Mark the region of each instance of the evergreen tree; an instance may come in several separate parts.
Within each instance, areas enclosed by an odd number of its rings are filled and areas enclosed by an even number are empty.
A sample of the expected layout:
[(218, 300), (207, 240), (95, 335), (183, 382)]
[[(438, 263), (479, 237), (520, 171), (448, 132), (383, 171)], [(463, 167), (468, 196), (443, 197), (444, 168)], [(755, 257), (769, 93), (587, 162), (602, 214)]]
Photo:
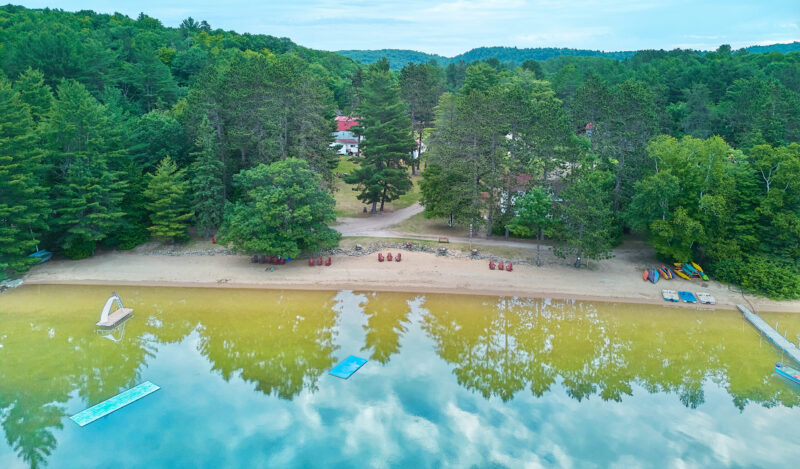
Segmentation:
[(19, 93), (20, 99), (29, 106), (31, 118), (37, 124), (45, 118), (50, 111), (53, 100), (52, 92), (45, 82), (43, 73), (32, 68), (28, 68), (19, 76), (14, 84), (14, 89)]
[(185, 177), (186, 169), (179, 169), (173, 160), (167, 155), (157, 167), (155, 173), (147, 174), (147, 187), (144, 194), (148, 201), (147, 207), (150, 212), (151, 225), (148, 229), (152, 236), (159, 239), (168, 239), (174, 241), (183, 241), (188, 239), (188, 223), (194, 214), (188, 209), (187, 196), (188, 182)]
[(45, 190), (40, 184), (39, 177), (42, 171), (41, 163), (42, 155), (35, 142), (34, 125), (29, 114), (28, 107), (11, 87), (7, 79), (0, 77), (0, 280), (6, 276), (26, 271), (33, 262), (27, 256), (34, 251), (38, 241), (38, 237), (47, 227), (45, 219), (49, 211)]
[(572, 255), (576, 256), (575, 267), (580, 267), (582, 258), (603, 259), (611, 257), (611, 250), (614, 230), (609, 189), (613, 183), (613, 175), (607, 172), (596, 170), (584, 170), (576, 181), (559, 194), (564, 203), (558, 205), (557, 226), (557, 233), (563, 242), (561, 246), (554, 248), (554, 254), (562, 259)]
[(409, 174), (404, 165), (415, 144), (410, 135), (411, 123), (400, 97), (399, 86), (389, 70), (389, 62), (385, 58), (369, 66), (362, 91), (363, 99), (360, 108), (362, 134), (364, 138), (360, 148), (363, 158), (360, 167), (345, 179), (349, 184), (357, 184), (360, 191), (357, 198), (365, 203), (372, 203), (372, 213), (376, 213), (376, 208), (378, 201), (382, 212), (385, 203), (394, 200), (408, 191), (413, 186)]
[(227, 206), (224, 221), (220, 231), (222, 241), (233, 245), (236, 250), (243, 252), (296, 257), (304, 250), (316, 251), (322, 248), (331, 248), (337, 246), (340, 234), (327, 225), (335, 221), (334, 202), (333, 197), (320, 187), (320, 176), (311, 171), (307, 162), (296, 158), (290, 158), (270, 165), (259, 165), (252, 169), (243, 171), (235, 177), (237, 189), (243, 194), (241, 201)]
[(196, 142), (199, 151), (192, 154), (195, 158), (192, 168), (193, 210), (195, 214), (195, 221), (198, 232), (207, 237), (215, 229), (221, 225), (225, 201), (225, 194), (222, 176), (224, 168), (222, 163), (217, 157), (214, 131), (208, 119), (204, 115)]
[(417, 65), (410, 63), (400, 71), (399, 82), (403, 99), (407, 102), (409, 114), (414, 133), (418, 137), (417, 150), (417, 159), (411, 161), (412, 174), (415, 174), (415, 166), (418, 170), (420, 161), (423, 143), (423, 130), (432, 124), (434, 116), (434, 109), (444, 88), (444, 83), (438, 67), (431, 64), (423, 64)]
[(53, 190), (51, 227), (55, 230), (50, 234), (68, 257), (77, 258), (87, 257), (92, 254), (97, 242), (106, 238), (118, 227), (124, 214), (119, 208), (127, 184), (120, 180), (120, 172), (110, 169), (110, 163), (116, 164), (122, 157), (120, 142), (111, 136), (114, 132), (105, 108), (90, 95), (84, 86), (74, 81), (68, 80), (59, 85), (51, 116), (44, 124), (49, 158), (52, 169), (50, 180)]

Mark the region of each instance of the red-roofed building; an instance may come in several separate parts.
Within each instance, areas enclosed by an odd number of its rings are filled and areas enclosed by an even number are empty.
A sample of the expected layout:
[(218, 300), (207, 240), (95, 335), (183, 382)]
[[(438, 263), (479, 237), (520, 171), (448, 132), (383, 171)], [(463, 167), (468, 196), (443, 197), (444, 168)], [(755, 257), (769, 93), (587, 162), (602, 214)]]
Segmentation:
[(335, 120), (337, 124), (337, 131), (348, 131), (352, 127), (359, 125), (358, 117), (352, 117), (340, 115), (336, 116)]

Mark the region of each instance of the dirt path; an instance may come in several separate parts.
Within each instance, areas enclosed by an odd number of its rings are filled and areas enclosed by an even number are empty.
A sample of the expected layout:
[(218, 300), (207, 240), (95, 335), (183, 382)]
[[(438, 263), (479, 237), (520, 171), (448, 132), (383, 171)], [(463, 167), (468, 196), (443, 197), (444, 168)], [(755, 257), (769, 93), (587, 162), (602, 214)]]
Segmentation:
[[(424, 209), (418, 202), (408, 207), (389, 213), (378, 214), (365, 218), (338, 218), (339, 225), (333, 226), (345, 236), (356, 237), (402, 238), (438, 241), (439, 235), (411, 233), (394, 229), (395, 226), (417, 214), (421, 213)], [(536, 244), (535, 240), (506, 240), (500, 237), (494, 238), (486, 238), (480, 234), (472, 237), (472, 243), (478, 245), (536, 249)], [(449, 241), (453, 243), (470, 243), (469, 238), (448, 236)], [(543, 249), (549, 249), (549, 247), (543, 245)]]
[(388, 237), (403, 237), (390, 228), (425, 210), (418, 202), (408, 207), (389, 213), (380, 213), (364, 218), (340, 218), (336, 220), (340, 223), (333, 227), (345, 236)]

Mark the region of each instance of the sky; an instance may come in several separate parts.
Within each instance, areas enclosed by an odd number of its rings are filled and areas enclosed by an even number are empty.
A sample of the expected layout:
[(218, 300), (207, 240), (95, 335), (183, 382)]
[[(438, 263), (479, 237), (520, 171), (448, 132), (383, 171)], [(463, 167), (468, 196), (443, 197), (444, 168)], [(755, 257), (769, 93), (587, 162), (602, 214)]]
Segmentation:
[(59, 8), (68, 11), (87, 9), (105, 13), (119, 12), (135, 18), (141, 12), (158, 19), (166, 26), (177, 26), (186, 17), (208, 21), (213, 28), (286, 37), (303, 46), (325, 50), (364, 49), (409, 49), (452, 56), (480, 46), (561, 47), (611, 51), (628, 50), (688, 48), (713, 51), (721, 44), (730, 44), (734, 49), (746, 46), (800, 41), (800, 0), (662, 0), (583, 0), (569, 1), (547, 0), (415, 0), (390, 1), (372, 0), (287, 0), (282, 1), (210, 0), (124, 0), (112, 1), (84, 0), (16, 1), (29, 8)]

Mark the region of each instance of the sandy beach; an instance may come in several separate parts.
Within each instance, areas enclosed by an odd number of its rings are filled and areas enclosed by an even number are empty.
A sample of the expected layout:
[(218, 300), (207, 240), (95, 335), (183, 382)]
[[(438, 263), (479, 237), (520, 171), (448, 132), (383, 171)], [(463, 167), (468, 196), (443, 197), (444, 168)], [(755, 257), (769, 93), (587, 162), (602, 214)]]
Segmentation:
[[(716, 309), (732, 309), (737, 304), (747, 304), (741, 293), (721, 283), (680, 280), (661, 281), (656, 285), (642, 280), (640, 266), (636, 265), (640, 252), (619, 250), (613, 259), (593, 263), (592, 269), (579, 269), (559, 263), (549, 263), (541, 267), (533, 265), (515, 265), (513, 272), (489, 270), (488, 261), (403, 250), (402, 262), (377, 262), (377, 254), (358, 256), (334, 255), (332, 266), (309, 266), (306, 260), (293, 261), (269, 271), (270, 265), (252, 264), (249, 257), (237, 255), (164, 255), (135, 252), (112, 252), (77, 261), (57, 260), (33, 268), (24, 280), (29, 284), (71, 284), (138, 285), (226, 288), (255, 288), (321, 290), (387, 291), (535, 297), (672, 305), (676, 307), (707, 308), (711, 306), (668, 303), (661, 299), (661, 289), (711, 292), (717, 300)], [(800, 301), (775, 301), (747, 295), (747, 299), (757, 311), (800, 312)]]

